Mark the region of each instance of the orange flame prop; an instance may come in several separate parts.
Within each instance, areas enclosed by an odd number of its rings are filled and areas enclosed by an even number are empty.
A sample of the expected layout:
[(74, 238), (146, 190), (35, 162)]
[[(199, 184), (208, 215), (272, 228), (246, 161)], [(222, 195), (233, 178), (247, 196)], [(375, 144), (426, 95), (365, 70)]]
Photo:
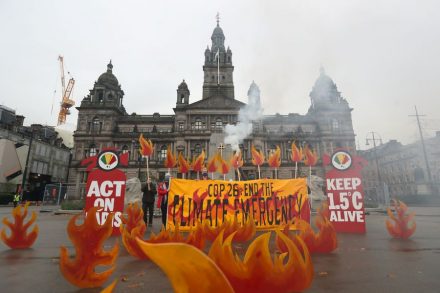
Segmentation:
[(231, 160), (231, 164), (234, 169), (237, 169), (243, 166), (243, 162), (242, 155), (240, 151), (238, 151), (232, 156)]
[(225, 177), (229, 172), (230, 167), (226, 161), (222, 158), (220, 154), (218, 154), (218, 160), (220, 164), (219, 167), (219, 171), (223, 176), (224, 181), (226, 179)]
[(147, 157), (152, 155), (153, 151), (153, 144), (150, 139), (146, 139), (142, 136), (144, 135), (142, 133), (139, 138), (140, 149), (139, 150), (142, 156), (143, 156)]
[(5, 216), (2, 221), (11, 231), (11, 235), (7, 237), (5, 228), (2, 229), (1, 234), (1, 238), (4, 243), (8, 246), (13, 249), (22, 249), (29, 248), (35, 241), (38, 235), (39, 229), (37, 225), (35, 225), (32, 231), (28, 233), (27, 230), (36, 220), (37, 216), (35, 212), (33, 212), (30, 220), (24, 225), (24, 220), (28, 214), (28, 210), (29, 202), (27, 202), (24, 207), (23, 214), (21, 211), (22, 207), (20, 205), (12, 210), (12, 215), (14, 218), (14, 223), (9, 222), (9, 221)]
[(176, 293), (181, 293), (191, 292), (195, 293), (214, 292), (235, 293), (226, 277), (213, 261), (201, 251), (187, 244), (181, 243), (149, 244), (138, 239), (139, 245), (145, 254), (163, 270), (168, 277)]
[(264, 162), (265, 158), (262, 152), (255, 149), (256, 148), (252, 145), (251, 149), (252, 157), (252, 163), (257, 166), (261, 166)]
[(187, 160), (183, 157), (182, 152), (179, 152), (178, 159), (178, 169), (180, 173), (184, 174), (188, 173), (190, 169), (190, 165)]
[(294, 163), (295, 161), (295, 178), (297, 178), (298, 162), (300, 162), (302, 160), (303, 156), (303, 151), (301, 147), (298, 149), (295, 143), (293, 141), (291, 148), (291, 158)]
[[(271, 232), (261, 235), (250, 244), (243, 261), (231, 250), (233, 235), (231, 235), (224, 241), (222, 232), (212, 245), (208, 257), (200, 251), (188, 245), (177, 243), (155, 245), (139, 242), (143, 251), (158, 265), (164, 270), (171, 282), (175, 292), (234, 292), (238, 293), (247, 292), (295, 292), (302, 291), (310, 287), (313, 277), (313, 265), (306, 246), (299, 238), (297, 245), (280, 232), (276, 231), (285, 242), (288, 247), (289, 253), (276, 256), (273, 261), (268, 247)], [(288, 255), (288, 261), (285, 260)]]
[(246, 242), (253, 238), (256, 232), (256, 227), (255, 222), (252, 217), (249, 217), (245, 224), (244, 223), (242, 227), (237, 221), (225, 221), (220, 225), (214, 228), (210, 226), (208, 221), (203, 222), (202, 226), (204, 237), (212, 242), (216, 239), (222, 231), (225, 238), (229, 237), (227, 236), (234, 234), (234, 239), (233, 237), (234, 242)]
[[(312, 253), (330, 253), (338, 247), (338, 243), (337, 239), (336, 232), (331, 222), (326, 218), (319, 215), (315, 218), (315, 225), (318, 227), (319, 231), (316, 235), (309, 223), (301, 219), (297, 219), (294, 225), (294, 229), (300, 231), (298, 236), (304, 241), (311, 254)], [(278, 249), (282, 252), (286, 252), (287, 250), (286, 246), (277, 237), (276, 242)], [(289, 233), (290, 223), (284, 227), (283, 232), (286, 236), (288, 236), (291, 240), (295, 241)]]
[(217, 156), (215, 155), (210, 159), (208, 161), (207, 166), (207, 170), (210, 174), (211, 172), (211, 177), (213, 177), (213, 173), (217, 171), (217, 166), (216, 162), (217, 160)]
[[(108, 253), (102, 249), (104, 241), (111, 236), (112, 230), (113, 214), (109, 215), (104, 225), (99, 225), (96, 219), (96, 215), (97, 207), (93, 207), (88, 211), (83, 224), (78, 226), (75, 223), (79, 215), (74, 216), (68, 223), (67, 230), (69, 237), (75, 246), (76, 254), (75, 259), (71, 260), (68, 255), (68, 250), (63, 245), (60, 249), (60, 270), (64, 277), (72, 284), (81, 288), (87, 288), (100, 287), (108, 278), (113, 272), (115, 268), (114, 264), (119, 251), (119, 247), (118, 242)], [(100, 273), (95, 273), (95, 267), (101, 265), (113, 265), (111, 268)]]
[(166, 157), (164, 162), (164, 166), (169, 169), (173, 168), (175, 167), (177, 162), (176, 159), (171, 150), (171, 146), (169, 145), (167, 149), (167, 152)]
[(268, 162), (269, 166), (274, 168), (278, 168), (281, 164), (281, 150), (279, 146), (277, 146), (276, 150), (271, 154), (269, 155)]
[(201, 228), (201, 224), (197, 223), (195, 230), (191, 231), (186, 238), (180, 233), (179, 225), (176, 225), (174, 231), (162, 229), (160, 233), (156, 235), (152, 231), (150, 238), (143, 242), (152, 243), (161, 243), (174, 242), (185, 243), (193, 246), (201, 250), (205, 247), (205, 239), (203, 234), (203, 230)]
[(309, 254), (307, 248), (300, 238), (295, 242), (291, 241), (288, 237), (276, 230), (276, 234), (283, 240), (288, 249), (288, 254), (275, 255), (273, 261), (269, 248), (270, 232), (261, 235), (254, 240), (248, 248), (243, 261), (232, 250), (232, 240), (235, 235), (231, 235), (224, 240), (222, 233), (213, 243), (210, 250), (209, 255), (223, 272), (237, 293), (246, 292), (298, 292), (307, 289), (311, 284), (313, 277), (313, 265)]
[(100, 293), (112, 293), (113, 291), (116, 286), (118, 279), (115, 279), (110, 285), (103, 289)]
[(252, 144), (251, 151), (252, 157), (252, 161), (253, 165), (256, 165), (258, 169), (259, 179), (261, 179), (261, 176), (260, 167), (264, 162), (265, 158), (262, 152), (255, 149), (255, 148)]
[(301, 161), (303, 157), (303, 153), (302, 148), (298, 148), (294, 142), (293, 142), (291, 146), (291, 160), (294, 162), (299, 162)]
[(120, 227), (122, 238), (123, 244), (129, 254), (139, 259), (148, 259), (139, 247), (135, 239), (138, 238), (142, 239), (146, 231), (146, 226), (143, 220), (143, 212), (138, 203), (134, 204), (129, 204), (126, 211), (127, 213), (127, 217), (121, 217), (122, 223)]
[(232, 157), (231, 159), (231, 163), (232, 167), (236, 170), (238, 176), (239, 182), (241, 179), (239, 168), (243, 166), (243, 161), (241, 151), (237, 151)]
[(204, 166), (205, 154), (205, 153), (203, 149), (201, 153), (193, 162), (192, 167), (194, 171), (198, 173), (201, 172)]
[[(388, 207), (387, 212), (390, 219), (386, 219), (386, 226), (388, 231), (393, 238), (398, 238), (407, 239), (412, 236), (416, 229), (416, 223), (414, 220), (415, 213), (407, 214), (408, 208), (405, 203), (401, 201), (392, 199), (395, 209), (396, 217), (393, 213)], [(391, 221), (389, 220), (394, 220), (395, 224)], [(409, 223), (412, 222), (412, 225)]]
[(183, 237), (179, 230), (179, 226), (177, 224), (174, 232), (164, 229), (157, 235), (152, 232), (150, 238), (147, 240), (142, 240), (146, 230), (146, 226), (143, 220), (143, 210), (136, 204), (128, 206), (127, 210), (128, 218), (122, 218), (121, 232), (123, 243), (129, 254), (139, 259), (145, 260), (149, 258), (143, 251), (136, 240), (136, 238), (145, 243), (156, 243), (179, 242), (194, 246), (199, 249), (203, 249), (205, 245), (205, 239), (203, 236), (203, 231), (198, 222), (195, 230), (190, 232), (186, 239)]
[(318, 161), (318, 157), (316, 153), (311, 149), (307, 146), (306, 147), (304, 151), (304, 164), (307, 166), (312, 166), (316, 165), (317, 161)]

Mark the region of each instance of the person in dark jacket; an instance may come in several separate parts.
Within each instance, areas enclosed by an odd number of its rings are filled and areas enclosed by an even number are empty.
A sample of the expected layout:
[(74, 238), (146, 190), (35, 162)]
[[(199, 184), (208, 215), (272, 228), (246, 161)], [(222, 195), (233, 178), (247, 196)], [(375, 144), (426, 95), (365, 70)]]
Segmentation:
[(170, 180), (170, 175), (167, 173), (165, 176), (165, 181), (158, 184), (158, 192), (159, 196), (158, 205), (160, 204), (160, 206), (162, 214), (162, 222), (164, 227), (166, 227), (167, 218), (168, 202), (168, 195)]
[(151, 178), (148, 178), (146, 183), (142, 190), (143, 194), (142, 199), (142, 205), (144, 216), (144, 221), (147, 225), (147, 213), (148, 215), (148, 226), (152, 227), (153, 219), (153, 214), (155, 197), (157, 192), (155, 184), (151, 181)]

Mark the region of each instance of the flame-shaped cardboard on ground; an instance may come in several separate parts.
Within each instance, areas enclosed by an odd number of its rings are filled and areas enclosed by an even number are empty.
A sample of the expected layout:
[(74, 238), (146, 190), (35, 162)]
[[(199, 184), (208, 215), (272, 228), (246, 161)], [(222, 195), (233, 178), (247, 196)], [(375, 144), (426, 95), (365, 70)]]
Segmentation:
[(287, 237), (278, 231), (275, 232), (286, 242), (289, 252), (279, 255), (275, 255), (273, 259), (269, 249), (269, 240), (271, 233), (265, 233), (254, 240), (250, 245), (243, 260), (232, 251), (232, 244), (233, 234), (224, 240), (222, 232), (212, 245), (208, 256), (191, 246), (179, 243), (159, 244), (150, 244), (138, 240), (139, 244), (144, 252), (163, 270), (170, 280), (175, 292), (234, 292), (238, 293), (247, 292), (271, 292), (275, 293), (288, 292), (299, 292), (309, 288), (313, 279), (313, 265), (306, 246), (300, 239), (297, 240), (298, 246)]
[(146, 255), (140, 250), (138, 245), (135, 239), (138, 238), (143, 239), (145, 233), (147, 229), (145, 223), (143, 219), (144, 213), (140, 206), (136, 202), (135, 204), (131, 204), (126, 208), (127, 217), (121, 217), (122, 223), (120, 229), (121, 230), (122, 240), (124, 246), (129, 254), (139, 259), (147, 259)]
[[(119, 246), (117, 242), (110, 251), (104, 251), (103, 248), (104, 241), (112, 235), (112, 227), (113, 213), (108, 217), (103, 225), (98, 224), (97, 219), (97, 208), (93, 207), (88, 211), (83, 224), (75, 225), (79, 215), (74, 216), (68, 223), (67, 230), (69, 237), (75, 247), (76, 254), (74, 259), (69, 258), (67, 247), (62, 246), (60, 249), (60, 269), (62, 274), (69, 282), (78, 287), (83, 288), (89, 288), (100, 287), (109, 277), (113, 272), (115, 268), (115, 263), (119, 250)], [(97, 274), (95, 270), (97, 266), (112, 266), (108, 269)]]
[[(326, 218), (318, 214), (315, 219), (315, 224), (319, 231), (315, 233), (309, 223), (298, 218), (292, 226), (294, 230), (293, 233), (298, 233), (298, 237), (302, 239), (311, 253), (321, 253), (323, 254), (330, 253), (335, 250), (338, 246), (337, 234), (331, 222)], [(291, 235), (290, 231), (292, 228), (290, 224), (287, 224), (282, 231), (285, 235), (289, 237), (294, 242), (296, 236)], [(287, 252), (287, 247), (277, 236), (276, 241), (277, 248), (282, 252)]]
[(392, 212), (390, 208), (387, 208), (387, 212), (389, 217), (386, 221), (386, 226), (389, 233), (392, 237), (397, 238), (407, 239), (412, 236), (416, 229), (416, 223), (414, 219), (415, 213), (408, 213), (408, 208), (405, 203), (401, 201), (392, 199), (395, 209), (395, 213)]
[(208, 221), (204, 221), (202, 225), (203, 233), (204, 237), (212, 242), (217, 238), (220, 233), (224, 233), (223, 234), (226, 239), (229, 235), (234, 234), (233, 242), (244, 242), (248, 241), (253, 238), (256, 232), (256, 227), (254, 219), (250, 216), (247, 221), (242, 225), (238, 221), (234, 220), (228, 221), (223, 222), (220, 226), (215, 227), (211, 227)]
[(14, 222), (10, 222), (5, 216), (2, 221), (9, 228), (11, 232), (9, 238), (6, 234), (6, 230), (4, 227), (1, 232), (1, 238), (4, 243), (8, 246), (13, 249), (23, 249), (31, 247), (33, 243), (34, 243), (38, 236), (39, 229), (37, 225), (34, 226), (31, 232), (27, 232), (28, 228), (36, 221), (37, 215), (33, 210), (31, 218), (27, 223), (24, 223), (26, 217), (28, 213), (29, 202), (27, 202), (24, 207), (22, 213), (22, 207), (23, 206), (19, 205), (12, 210), (12, 215), (14, 219)]
[(304, 243), (299, 238), (295, 243), (287, 237), (277, 230), (274, 231), (285, 243), (288, 248), (288, 253), (273, 256), (269, 249), (270, 232), (261, 235), (254, 240), (249, 246), (244, 256), (243, 260), (232, 251), (232, 240), (235, 235), (231, 235), (224, 240), (222, 234), (215, 240), (210, 249), (209, 256), (219, 267), (226, 276), (236, 293), (247, 292), (298, 292), (307, 289), (311, 284), (313, 277), (313, 267), (309, 253)]

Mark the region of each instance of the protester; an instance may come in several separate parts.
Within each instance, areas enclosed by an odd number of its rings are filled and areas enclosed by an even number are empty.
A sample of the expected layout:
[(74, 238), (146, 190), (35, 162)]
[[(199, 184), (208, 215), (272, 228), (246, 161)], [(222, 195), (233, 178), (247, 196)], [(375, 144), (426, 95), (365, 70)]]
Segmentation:
[(17, 207), (18, 204), (20, 200), (20, 196), (18, 192), (17, 192), (14, 194), (13, 201), (14, 208)]
[[(151, 178), (148, 178), (146, 183), (142, 190), (143, 194), (142, 201), (142, 207), (144, 215), (144, 222), (150, 227), (152, 227), (153, 219), (153, 214), (155, 197), (157, 192), (155, 184), (151, 181)], [(148, 214), (148, 218), (147, 217), (147, 212)], [(147, 218), (148, 219), (148, 224), (147, 222)]]
[(159, 184), (157, 189), (159, 197), (158, 203), (158, 207), (162, 208), (161, 209), (162, 215), (162, 222), (165, 228), (166, 226), (167, 218), (168, 198), (168, 194), (170, 183), (170, 174), (167, 173), (165, 176), (165, 181), (160, 183)]
[(208, 172), (206, 168), (203, 168), (202, 173), (202, 180), (207, 180), (209, 179), (208, 174)]

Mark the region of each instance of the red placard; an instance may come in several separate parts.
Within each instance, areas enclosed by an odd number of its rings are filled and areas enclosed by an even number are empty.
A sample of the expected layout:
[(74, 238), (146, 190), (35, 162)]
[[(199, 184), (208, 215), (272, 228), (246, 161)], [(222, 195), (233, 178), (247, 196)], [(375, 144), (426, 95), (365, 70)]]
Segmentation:
[(325, 165), (331, 164), (332, 168), (326, 173), (326, 192), (328, 200), (330, 215), (330, 220), (333, 224), (337, 232), (360, 233), (366, 233), (364, 201), (361, 172), (363, 166), (367, 164), (366, 160), (358, 156), (352, 156), (346, 149), (338, 149), (330, 156), (324, 154), (323, 161)]
[(121, 223), (121, 218), (124, 207), (126, 177), (125, 173), (117, 167), (121, 165), (127, 165), (127, 154), (123, 154), (119, 155), (114, 149), (106, 149), (96, 156), (87, 158), (81, 162), (81, 165), (88, 165), (87, 171), (89, 172), (86, 187), (86, 200), (85, 209), (86, 213), (91, 207), (100, 207), (97, 214), (98, 223), (102, 225), (106, 220), (110, 213), (114, 213), (114, 218), (112, 223), (113, 229), (112, 235), (120, 235), (119, 227)]

